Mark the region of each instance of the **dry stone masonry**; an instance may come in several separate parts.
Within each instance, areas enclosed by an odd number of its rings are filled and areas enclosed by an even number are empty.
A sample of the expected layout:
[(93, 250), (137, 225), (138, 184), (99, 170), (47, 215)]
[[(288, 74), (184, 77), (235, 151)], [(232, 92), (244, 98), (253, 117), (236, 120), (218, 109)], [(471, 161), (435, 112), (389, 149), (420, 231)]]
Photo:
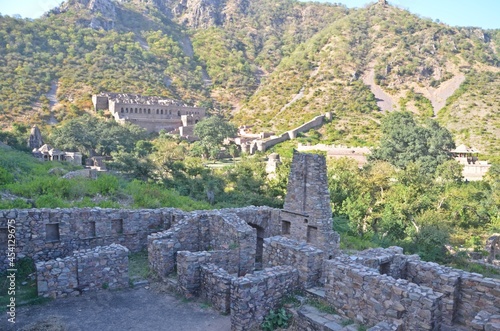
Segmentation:
[(305, 289), (319, 285), (322, 272), (324, 257), (324, 252), (304, 242), (299, 242), (279, 236), (264, 239), (264, 254), (263, 267), (270, 267), (284, 265), (294, 266), (298, 269), (299, 275), (299, 286)]
[(129, 250), (125, 247), (118, 244), (114, 244), (107, 246), (100, 246), (93, 249), (83, 250), (74, 252), (73, 256), (62, 259), (60, 258), (43, 262), (36, 263), (38, 296), (49, 297), (55, 298), (76, 295), (84, 291), (94, 291), (104, 289), (115, 289), (129, 287), (128, 268), (128, 256)]
[(284, 206), (281, 214), (282, 230), (282, 234), (288, 237), (299, 241), (303, 241), (322, 249), (328, 257), (332, 257), (338, 252), (339, 240), (339, 235), (332, 230), (333, 223), (326, 168), (326, 160), (324, 156), (315, 154), (298, 153), (294, 153)]
[(387, 321), (401, 325), (402, 330), (441, 330), (448, 331), (477, 329), (482, 330), (493, 329), (495, 322), (491, 322), (500, 314), (500, 280), (488, 278), (481, 275), (422, 261), (416, 256), (402, 255), (402, 248), (393, 247), (386, 249), (376, 249), (368, 250), (352, 256), (340, 256), (333, 260), (327, 261), (325, 265), (327, 301), (334, 307), (346, 315), (360, 322), (369, 324), (378, 321)]
[(236, 279), (232, 282), (231, 291), (231, 318), (232, 330), (237, 331), (249, 330), (258, 326), (263, 322), (264, 318), (270, 310), (274, 309), (287, 294), (292, 293), (298, 289), (298, 272), (295, 268), (288, 266), (279, 266), (281, 267), (268, 268), (250, 275)]
[(70, 209), (50, 209), (0, 210), (0, 272), (7, 268), (6, 237), (7, 223), (9, 219), (14, 219), (16, 224), (16, 253), (18, 258), (29, 257), (37, 262), (66, 257), (72, 255), (75, 250), (86, 249), (108, 245), (115, 243), (123, 245), (133, 252), (137, 252), (146, 248), (148, 235), (171, 227), (172, 220), (183, 216), (184, 212), (171, 208), (140, 210), (125, 210), (90, 208), (72, 208)]
[[(0, 271), (7, 269), (7, 221), (14, 219), (16, 224), (16, 251), (18, 258), (31, 258), (36, 262), (38, 294), (54, 298), (75, 295), (88, 291), (128, 287), (128, 253), (147, 249), (150, 268), (161, 279), (171, 284), (176, 291), (187, 298), (198, 296), (211, 303), (216, 310), (231, 314), (232, 330), (243, 331), (258, 327), (269, 312), (279, 307), (283, 299), (298, 290), (312, 291), (341, 315), (369, 327), (370, 331), (441, 330), (445, 331), (480, 330), (500, 330), (500, 280), (487, 278), (480, 275), (421, 261), (418, 256), (408, 256), (398, 247), (372, 249), (347, 256), (338, 250), (339, 237), (332, 229), (330, 199), (327, 185), (325, 157), (319, 155), (294, 153), (284, 210), (262, 207), (186, 212), (170, 208), (151, 210), (120, 210), (93, 208), (8, 210), (0, 211)], [(345, 330), (332, 320), (317, 318), (303, 312), (296, 314), (297, 325), (309, 330)], [(491, 240), (490, 247), (499, 243)]]

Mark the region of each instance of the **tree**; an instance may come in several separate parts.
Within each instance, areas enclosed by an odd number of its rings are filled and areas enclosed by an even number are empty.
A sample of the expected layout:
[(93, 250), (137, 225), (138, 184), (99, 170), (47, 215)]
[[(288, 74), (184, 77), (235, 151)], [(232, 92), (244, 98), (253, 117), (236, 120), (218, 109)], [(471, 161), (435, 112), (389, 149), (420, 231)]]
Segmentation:
[(121, 125), (113, 121), (107, 121), (86, 115), (81, 117), (69, 120), (59, 127), (54, 130), (51, 136), (51, 140), (55, 147), (62, 149), (78, 151), (89, 156), (98, 155), (111, 155), (112, 152), (132, 152), (136, 147), (136, 142), (145, 138), (146, 134), (145, 130), (131, 124)]
[(382, 160), (387, 161), (399, 168), (404, 169), (412, 162), (421, 164), (423, 172), (433, 174), (437, 166), (442, 163), (451, 158), (449, 151), (456, 146), (448, 129), (442, 127), (436, 122), (429, 119), (424, 127), (415, 122), (413, 115), (408, 112), (393, 112), (386, 116), (382, 122), (382, 137), (379, 148), (374, 150), (370, 157), (371, 160)]
[(217, 116), (212, 116), (197, 123), (194, 129), (194, 134), (201, 140), (196, 144), (203, 157), (207, 158), (209, 155), (214, 159), (217, 155), (216, 151), (219, 151), (225, 138), (235, 136), (237, 132), (237, 128), (233, 125), (221, 117)]
[(439, 165), (436, 169), (436, 175), (437, 179), (444, 183), (460, 183), (463, 177), (462, 174), (464, 166), (459, 163), (458, 161), (451, 159)]

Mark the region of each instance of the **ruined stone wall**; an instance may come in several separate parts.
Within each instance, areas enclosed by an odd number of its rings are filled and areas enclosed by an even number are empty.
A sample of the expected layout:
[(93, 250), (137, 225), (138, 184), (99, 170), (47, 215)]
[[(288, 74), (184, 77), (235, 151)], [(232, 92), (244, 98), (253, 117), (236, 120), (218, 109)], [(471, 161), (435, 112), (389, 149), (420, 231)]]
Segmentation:
[(457, 310), (458, 300), (460, 292), (460, 280), (461, 274), (454, 269), (447, 267), (441, 266), (435, 263), (419, 261), (408, 261), (406, 268), (406, 279), (416, 284), (429, 287), (436, 291), (443, 293), (442, 302), (442, 309), (443, 323), (448, 326), (452, 326)]
[(240, 208), (234, 208), (224, 209), (220, 212), (226, 212), (235, 214), (249, 225), (258, 227), (262, 230), (261, 234), (262, 238), (266, 238), (276, 236), (281, 234), (280, 213), (278, 209), (262, 206), (264, 207), (252, 207)]
[(498, 315), (500, 314), (500, 280), (496, 279), (487, 278), (475, 273), (463, 272), (461, 276), (460, 295), (457, 308), (456, 321), (459, 323), (471, 326), (471, 322), (480, 311), (484, 311)]
[(201, 278), (200, 297), (212, 304), (213, 308), (222, 313), (226, 314), (230, 313), (231, 301), (230, 303), (231, 295), (231, 286), (232, 282), (235, 277), (231, 276), (227, 271), (214, 264), (205, 264), (201, 266)]
[(386, 274), (394, 278), (399, 279), (399, 278), (406, 279), (407, 275), (407, 262), (411, 260), (420, 261), (420, 258), (416, 255), (404, 255), (402, 247), (390, 247), (388, 248), (377, 248), (369, 249), (359, 252), (355, 255), (351, 256), (351, 261), (368, 267), (376, 270), (381, 274)]
[(279, 266), (281, 267), (268, 268), (250, 275), (233, 280), (231, 287), (231, 331), (239, 331), (250, 330), (262, 323), (264, 318), (271, 310), (275, 309), (283, 298), (298, 289), (298, 270), (289, 266)]
[(37, 287), (39, 296), (56, 298), (71, 295), (77, 295), (82, 291), (94, 291), (104, 289), (115, 289), (129, 287), (128, 266), (128, 256), (129, 250), (125, 247), (117, 244), (113, 244), (108, 246), (100, 246), (92, 249), (75, 251), (72, 256), (61, 259), (37, 262), (36, 264), (37, 274)]
[(234, 214), (220, 211), (201, 211), (188, 214), (184, 219), (175, 223), (170, 230), (148, 236), (148, 247), (150, 267), (161, 277), (165, 277), (175, 269), (177, 251), (189, 251), (193, 252), (217, 250), (236, 250), (238, 257), (239, 274), (243, 275), (254, 270), (257, 238), (256, 231), (245, 222)]
[(283, 265), (292, 266), (298, 269), (299, 275), (299, 286), (304, 289), (319, 285), (322, 273), (324, 253), (320, 250), (303, 242), (298, 242), (284, 237), (276, 236), (278, 237), (266, 238), (264, 242), (263, 267), (271, 267)]
[(129, 250), (124, 246), (117, 244), (112, 244), (108, 246), (102, 246), (91, 249), (77, 251), (73, 254), (77, 261), (78, 271), (78, 278), (79, 288), (83, 291), (93, 291), (103, 289), (115, 289), (129, 287), (128, 264), (128, 256)]
[[(133, 251), (139, 251), (146, 248), (147, 235), (170, 227), (172, 217), (181, 212), (172, 208), (167, 208), (151, 210), (128, 210), (89, 208), (73, 209), (48, 209), (0, 210), (0, 233), (7, 229), (7, 223), (9, 219), (15, 220), (16, 232), (16, 254), (18, 258), (29, 257), (37, 262), (50, 260), (71, 255), (74, 250), (85, 249), (117, 243), (122, 245)], [(0, 272), (7, 268), (6, 252), (7, 242), (0, 239)]]
[(37, 284), (38, 296), (55, 298), (64, 297), (71, 295), (79, 295), (78, 289), (77, 262), (75, 257), (71, 256), (63, 259), (59, 258), (53, 260), (38, 262), (36, 264)]
[(212, 264), (223, 269), (228, 273), (238, 275), (240, 268), (239, 262), (240, 262), (238, 250), (225, 250), (223, 251), (204, 251), (198, 252), (180, 251), (177, 255), (177, 267), (178, 285), (181, 293), (187, 298), (200, 295), (202, 284), (201, 267), (206, 264)]
[(386, 321), (393, 321), (397, 323), (402, 323), (404, 330), (437, 330), (441, 322), (441, 299), (443, 295), (426, 287), (421, 287), (406, 280), (396, 279), (387, 275), (381, 275), (374, 269), (358, 264), (353, 263), (349, 257), (339, 257), (325, 262), (326, 285), (325, 283), (326, 297), (329, 304), (341, 311), (350, 318), (355, 319), (364, 324), (371, 324)]
[(500, 280), (487, 278), (480, 275), (442, 266), (436, 263), (421, 261), (417, 255), (403, 255), (402, 249), (398, 247), (391, 247), (386, 249), (378, 248), (370, 249), (349, 257), (349, 263), (363, 265), (381, 274), (385, 274), (397, 279), (403, 279), (420, 286), (424, 286), (442, 294), (441, 301), (442, 327), (451, 330), (457, 323), (472, 327), (473, 320), (480, 311), (485, 311), (493, 315), (500, 313)]
[(178, 251), (186, 250), (189, 251), (197, 251), (201, 250), (200, 247), (198, 223), (196, 222), (192, 222), (189, 218), (178, 221), (177, 220), (175, 225), (169, 230), (149, 235), (147, 239), (148, 255), (148, 260), (150, 268), (157, 275), (164, 278), (176, 270), (176, 256)]
[(235, 215), (229, 213), (225, 214), (220, 212), (209, 218), (209, 231), (208, 235), (209, 239), (209, 249), (220, 250), (234, 249), (238, 251), (239, 257), (239, 276), (254, 271), (255, 262), (256, 246), (257, 239), (256, 230), (249, 226), (246, 222)]

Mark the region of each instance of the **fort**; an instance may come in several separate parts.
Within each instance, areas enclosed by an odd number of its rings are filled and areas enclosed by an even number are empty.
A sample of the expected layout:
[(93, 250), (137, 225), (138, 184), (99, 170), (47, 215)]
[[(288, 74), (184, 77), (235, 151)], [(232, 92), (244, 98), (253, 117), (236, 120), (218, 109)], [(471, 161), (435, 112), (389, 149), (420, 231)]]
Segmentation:
[[(230, 314), (232, 331), (251, 330), (261, 324), (268, 313), (279, 306), (284, 299), (300, 291), (323, 301), (345, 318), (367, 326), (367, 330), (500, 330), (500, 280), (423, 261), (417, 256), (403, 254), (403, 250), (397, 247), (372, 249), (349, 255), (339, 250), (339, 235), (333, 231), (329, 192), (326, 179), (326, 159), (322, 155), (294, 153), (284, 208), (252, 207), (206, 211), (185, 212), (171, 208), (143, 210), (121, 210), (96, 208), (5, 210), (0, 212), (0, 270), (6, 270), (8, 265), (6, 251), (9, 220), (16, 220), (17, 257), (30, 257), (36, 262), (38, 295), (56, 298), (112, 288), (126, 287), (128, 280), (128, 253), (147, 249), (150, 269), (160, 279), (186, 298), (201, 297), (222, 313)], [(293, 314), (296, 321), (290, 330), (347, 330), (324, 314), (316, 315), (304, 306)], [(490, 244), (494, 260), (498, 239), (492, 237)]]
[(169, 132), (179, 130), (182, 136), (186, 136), (192, 134), (192, 127), (199, 121), (205, 117), (205, 108), (197, 107), (191, 107), (179, 101), (155, 96), (145, 96), (132, 94), (114, 93), (102, 93), (91, 96), (95, 111), (102, 110), (108, 110), (117, 122), (122, 124), (127, 122), (135, 124), (151, 132), (158, 132), (162, 130)]

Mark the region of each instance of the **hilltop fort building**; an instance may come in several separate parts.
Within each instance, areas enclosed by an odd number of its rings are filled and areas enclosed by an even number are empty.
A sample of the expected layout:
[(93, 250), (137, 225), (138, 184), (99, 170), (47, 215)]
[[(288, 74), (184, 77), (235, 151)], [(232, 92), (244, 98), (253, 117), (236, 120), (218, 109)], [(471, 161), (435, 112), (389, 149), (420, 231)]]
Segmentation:
[(101, 93), (92, 96), (92, 100), (95, 110), (109, 110), (117, 122), (122, 124), (127, 122), (135, 124), (151, 132), (158, 132), (162, 129), (169, 133), (178, 129), (181, 136), (191, 135), (193, 126), (199, 121), (205, 117), (205, 108), (188, 106), (180, 101), (154, 96), (145, 96), (132, 94), (112, 93)]

